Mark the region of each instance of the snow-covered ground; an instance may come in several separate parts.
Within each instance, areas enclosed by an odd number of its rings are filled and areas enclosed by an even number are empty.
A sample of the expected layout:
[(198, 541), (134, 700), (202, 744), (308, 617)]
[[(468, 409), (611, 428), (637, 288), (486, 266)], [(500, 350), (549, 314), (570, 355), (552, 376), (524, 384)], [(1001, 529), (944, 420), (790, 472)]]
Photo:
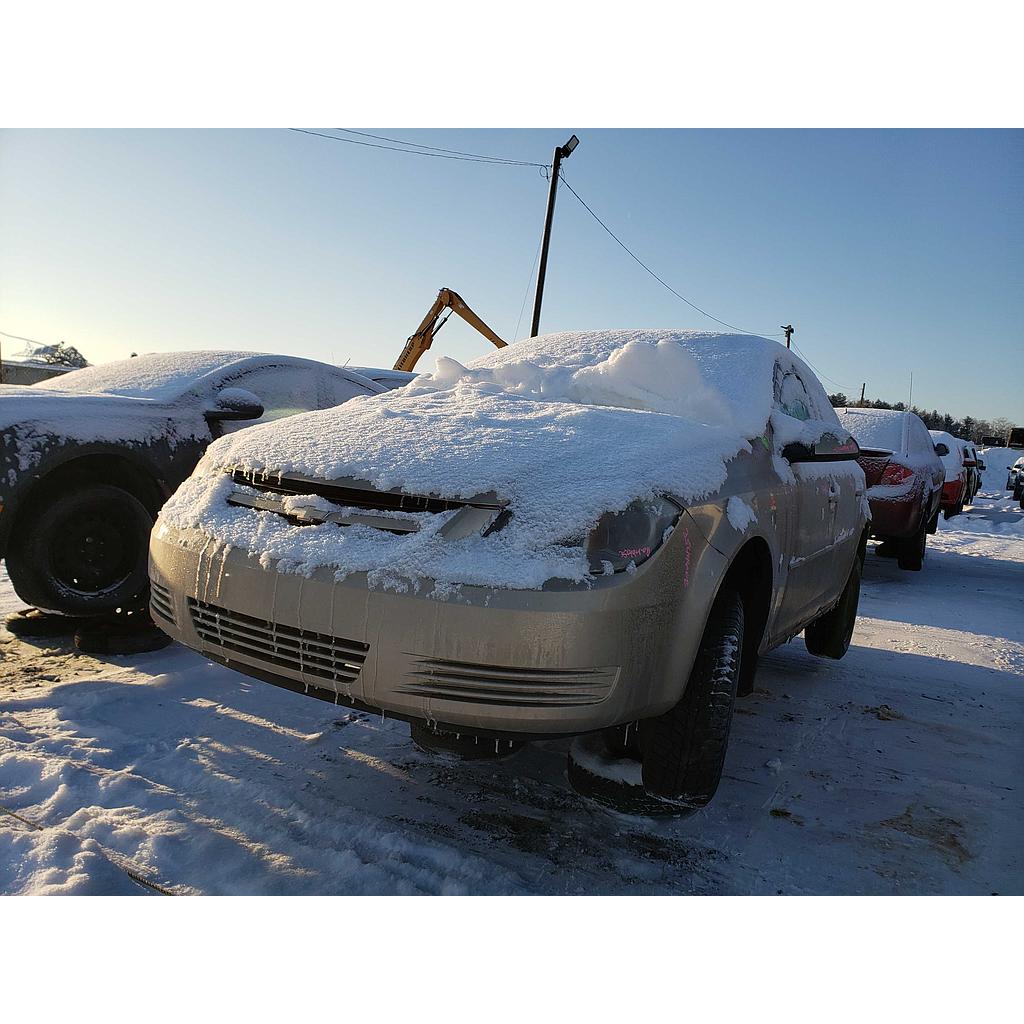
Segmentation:
[[(149, 893), (129, 872), (180, 893), (1023, 893), (1024, 884), (1024, 514), (1004, 491), (1003, 454), (992, 451), (984, 489), (973, 509), (940, 527), (921, 573), (907, 573), (869, 551), (858, 627), (848, 656), (837, 663), (812, 659), (799, 639), (763, 659), (754, 696), (739, 701), (723, 783), (711, 807), (686, 821), (666, 822), (620, 816), (589, 804), (568, 788), (564, 742), (536, 743), (504, 762), (467, 763), (422, 754), (411, 745), (406, 725), (353, 713), (246, 678), (175, 646), (154, 654), (96, 660), (59, 641), (24, 642), (0, 631), (0, 806), (0, 852), (0, 892)], [(0, 611), (19, 607), (5, 577), (0, 577)]]

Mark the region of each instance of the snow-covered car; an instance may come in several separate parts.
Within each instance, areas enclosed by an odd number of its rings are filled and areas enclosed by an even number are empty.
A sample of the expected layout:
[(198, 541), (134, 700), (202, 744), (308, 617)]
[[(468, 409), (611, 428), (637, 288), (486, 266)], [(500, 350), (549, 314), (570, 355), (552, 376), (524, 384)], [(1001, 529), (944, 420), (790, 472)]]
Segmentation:
[(941, 494), (940, 505), (944, 518), (949, 519), (960, 514), (973, 497), (973, 479), (968, 470), (968, 449), (966, 443), (945, 431), (929, 430), (935, 451), (943, 465), (945, 476)]
[(663, 806), (692, 809), (710, 801), (720, 778), (736, 691), (750, 691), (758, 655), (802, 632), (812, 654), (842, 658), (854, 630), (866, 533), (865, 485), (856, 444), (839, 422), (812, 370), (779, 344), (757, 337), (662, 331), (564, 333), (519, 342), (464, 367), (449, 358), (399, 391), (245, 432), (212, 445), (192, 476), (162, 510), (150, 543), (153, 619), (173, 638), (237, 670), (311, 696), (408, 720), (418, 743), (429, 748), (505, 750), (522, 739), (591, 733), (623, 755), (639, 759), (640, 791)]
[(900, 569), (916, 571), (922, 569), (928, 534), (936, 532), (945, 475), (945, 469), (937, 454), (927, 427), (917, 414), (894, 410), (849, 407), (836, 410), (842, 424), (854, 437), (861, 449), (860, 464), (864, 471), (868, 488), (867, 495), (870, 506), (872, 535), (882, 541), (881, 553), (896, 555)]
[(146, 556), (149, 532), (161, 504), (191, 472), (211, 440), (233, 430), (306, 411), (333, 407), (355, 396), (380, 393), (386, 388), (352, 371), (293, 357), (237, 352), (202, 351), (147, 355), (72, 371), (57, 379), (28, 387), (0, 386), (0, 553), (18, 595), (28, 604), (69, 615), (90, 615), (144, 606), (147, 592)]
[(983, 473), (985, 465), (978, 452), (976, 446), (971, 442), (962, 439), (965, 449), (964, 465), (967, 471), (968, 483), (965, 504), (972, 504), (981, 486)]
[(1011, 491), (1015, 499), (1021, 498), (1024, 491), (1024, 456), (1017, 459), (1009, 469), (1006, 484), (1006, 490)]

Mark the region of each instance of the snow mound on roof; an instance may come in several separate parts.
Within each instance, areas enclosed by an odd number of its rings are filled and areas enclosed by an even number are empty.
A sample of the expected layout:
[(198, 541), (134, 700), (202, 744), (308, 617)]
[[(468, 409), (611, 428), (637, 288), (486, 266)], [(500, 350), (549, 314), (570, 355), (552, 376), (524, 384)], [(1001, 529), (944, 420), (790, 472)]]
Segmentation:
[(167, 401), (175, 398), (187, 391), (199, 379), (207, 374), (239, 361), (252, 358), (260, 353), (240, 351), (192, 351), (188, 352), (154, 353), (75, 370), (62, 376), (59, 381), (49, 380), (33, 386), (41, 389), (67, 392), (103, 394)]
[[(725, 482), (728, 462), (764, 432), (772, 410), (774, 361), (799, 369), (811, 392), (817, 424), (796, 424), (803, 432), (839, 427), (819, 383), (804, 365), (777, 343), (756, 337), (695, 332), (619, 331), (556, 334), (515, 344), (466, 365), (441, 357), (434, 374), (422, 375), (398, 391), (352, 400), (340, 409), (306, 414), (225, 437), (211, 446), (193, 476), (163, 508), (162, 521), (181, 528), (199, 528), (222, 543), (257, 551), (305, 571), (331, 565), (342, 572), (367, 571), (390, 585), (404, 580), (535, 589), (552, 577), (581, 581), (590, 575), (582, 542), (603, 513), (620, 510), (635, 500), (669, 492), (690, 503), (709, 496)], [(492, 490), (509, 502), (510, 522), (492, 535), (450, 542), (437, 534), (444, 517), (425, 515), (421, 532), (399, 536), (362, 527), (311, 526), (295, 529), (279, 516), (225, 504), (233, 485), (222, 471), (239, 468), (253, 473), (294, 474), (323, 479), (354, 478), (412, 493), (467, 499)]]

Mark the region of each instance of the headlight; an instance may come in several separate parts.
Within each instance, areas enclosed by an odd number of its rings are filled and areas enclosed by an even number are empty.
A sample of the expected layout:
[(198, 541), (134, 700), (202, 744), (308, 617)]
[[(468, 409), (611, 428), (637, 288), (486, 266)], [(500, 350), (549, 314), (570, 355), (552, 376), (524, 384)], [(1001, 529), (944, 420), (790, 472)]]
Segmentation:
[(660, 499), (635, 501), (622, 511), (604, 515), (587, 540), (587, 553), (592, 573), (598, 575), (624, 571), (645, 561), (660, 547), (670, 528), (674, 526), (682, 511), (681, 507), (666, 497)]

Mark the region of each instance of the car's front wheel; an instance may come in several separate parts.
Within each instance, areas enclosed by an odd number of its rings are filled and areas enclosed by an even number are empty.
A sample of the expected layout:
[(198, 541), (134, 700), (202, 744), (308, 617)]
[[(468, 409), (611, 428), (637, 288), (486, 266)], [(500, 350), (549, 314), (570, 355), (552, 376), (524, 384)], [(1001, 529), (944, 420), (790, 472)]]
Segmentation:
[(740, 672), (744, 637), (744, 607), (740, 595), (732, 590), (723, 590), (714, 602), (683, 697), (671, 710), (656, 718), (642, 721), (639, 731), (643, 786), (647, 793), (685, 809), (696, 810), (706, 805), (717, 790), (723, 769)]
[(147, 571), (148, 539), (154, 516), (135, 496), (119, 487), (97, 483), (39, 503), (22, 514), (6, 558), (7, 568), (16, 593), (27, 603), (43, 609), (78, 616), (98, 615), (121, 609), (134, 610), (144, 603), (148, 586)]

